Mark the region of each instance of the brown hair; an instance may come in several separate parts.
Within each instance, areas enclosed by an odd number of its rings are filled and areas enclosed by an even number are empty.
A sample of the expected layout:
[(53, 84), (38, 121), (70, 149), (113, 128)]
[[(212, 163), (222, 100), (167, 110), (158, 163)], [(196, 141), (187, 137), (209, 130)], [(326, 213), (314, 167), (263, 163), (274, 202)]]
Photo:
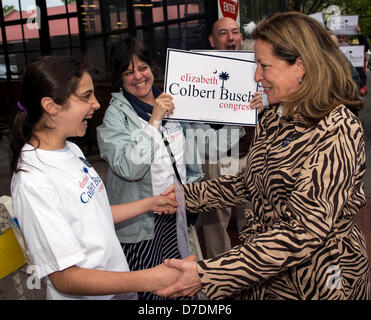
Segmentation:
[(10, 139), (11, 157), (12, 157), (10, 167), (11, 173), (18, 171), (17, 168), (22, 149), (25, 143), (29, 141), (31, 137), (34, 137), (33, 132), (36, 125), (39, 125), (45, 112), (41, 105), (41, 101), (43, 97), (50, 97), (58, 104), (67, 108), (69, 96), (74, 93), (83, 74), (87, 67), (85, 63), (77, 61), (70, 57), (62, 56), (43, 56), (35, 60), (25, 68), (21, 85), (20, 104), (25, 110), (18, 112), (14, 120)]
[(306, 71), (303, 81), (297, 90), (282, 99), (281, 103), (286, 106), (288, 119), (298, 118), (309, 124), (314, 124), (331, 112), (336, 107), (341, 104), (360, 110), (363, 106), (363, 102), (359, 97), (358, 88), (351, 76), (346, 58), (335, 44), (324, 27), (314, 19), (304, 14), (297, 12), (286, 12), (272, 15), (259, 23), (253, 34), (254, 39), (260, 39), (271, 44), (273, 54), (293, 65), (298, 57), (302, 58)]
[(115, 44), (112, 48), (110, 54), (110, 64), (111, 80), (113, 89), (119, 91), (122, 86), (122, 73), (128, 69), (133, 59), (134, 54), (135, 55), (144, 62), (149, 65), (154, 76), (155, 77), (159, 74), (159, 69), (152, 54), (151, 50), (149, 50), (143, 42), (136, 39), (132, 37), (127, 37)]

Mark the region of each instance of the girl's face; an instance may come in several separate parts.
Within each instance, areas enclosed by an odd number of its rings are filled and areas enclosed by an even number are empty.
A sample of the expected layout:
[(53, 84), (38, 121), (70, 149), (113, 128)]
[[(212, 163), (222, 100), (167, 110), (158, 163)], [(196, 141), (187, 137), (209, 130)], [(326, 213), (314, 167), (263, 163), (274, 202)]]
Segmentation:
[(85, 135), (87, 127), (87, 119), (91, 119), (95, 111), (99, 109), (100, 105), (94, 94), (94, 85), (91, 77), (88, 72), (84, 72), (75, 92), (70, 95), (68, 105), (67, 107), (62, 109), (58, 114), (56, 118), (57, 124), (57, 128), (61, 128), (62, 134), (65, 138), (70, 137), (81, 137)]
[(152, 88), (154, 81), (154, 77), (151, 69), (149, 65), (143, 61), (139, 59), (136, 55), (133, 55), (133, 58), (127, 70), (123, 72), (122, 77), (122, 83), (125, 90), (139, 99), (145, 102), (153, 103), (153, 97)]
[(272, 53), (272, 45), (269, 43), (260, 39), (257, 39), (254, 47), (255, 59), (257, 66), (254, 78), (256, 82), (261, 82), (262, 85), (267, 96), (268, 102), (271, 104), (281, 102), (282, 97), (286, 96), (296, 90), (299, 85), (299, 78), (304, 77), (305, 69), (299, 57), (293, 65), (284, 60), (279, 58)]

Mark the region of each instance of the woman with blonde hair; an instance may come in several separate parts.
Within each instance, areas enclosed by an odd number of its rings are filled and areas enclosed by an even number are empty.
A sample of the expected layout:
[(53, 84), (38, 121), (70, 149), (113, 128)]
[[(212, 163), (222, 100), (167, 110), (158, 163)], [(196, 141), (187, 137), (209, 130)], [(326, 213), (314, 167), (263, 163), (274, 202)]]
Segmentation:
[[(254, 51), (257, 65), (255, 80), (261, 82), (271, 107), (260, 117), (253, 143), (249, 152), (245, 170), (234, 176), (223, 176), (213, 180), (184, 185), (187, 210), (191, 212), (205, 212), (211, 209), (241, 204), (247, 201), (252, 201), (252, 210), (246, 210), (246, 227), (240, 234), (241, 244), (216, 257), (201, 261), (168, 259), (165, 264), (184, 272), (178, 282), (157, 294), (175, 296), (193, 294), (202, 289), (212, 299), (219, 299), (238, 294), (244, 299), (370, 299), (368, 259), (364, 237), (354, 221), (354, 217), (365, 203), (365, 197), (362, 180), (366, 170), (365, 141), (361, 122), (345, 105), (361, 109), (362, 103), (357, 94), (357, 87), (345, 66), (347, 62), (324, 28), (310, 16), (296, 12), (286, 12), (273, 15), (259, 23), (254, 33), (255, 43)], [(168, 194), (174, 191), (171, 187), (163, 193)]]

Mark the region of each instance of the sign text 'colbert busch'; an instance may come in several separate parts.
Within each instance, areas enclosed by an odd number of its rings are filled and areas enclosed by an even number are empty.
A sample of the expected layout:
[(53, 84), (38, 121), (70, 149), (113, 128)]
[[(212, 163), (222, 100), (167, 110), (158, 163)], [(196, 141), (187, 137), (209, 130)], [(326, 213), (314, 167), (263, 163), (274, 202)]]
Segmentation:
[(253, 62), (240, 59), (202, 54), (180, 50), (168, 49), (165, 76), (164, 90), (174, 97), (175, 109), (174, 113), (169, 119), (184, 121), (193, 121), (236, 124), (247, 125), (256, 125), (257, 115), (256, 109), (251, 109), (250, 102), (252, 95), (256, 92), (258, 87), (254, 79), (254, 73), (257, 65)]

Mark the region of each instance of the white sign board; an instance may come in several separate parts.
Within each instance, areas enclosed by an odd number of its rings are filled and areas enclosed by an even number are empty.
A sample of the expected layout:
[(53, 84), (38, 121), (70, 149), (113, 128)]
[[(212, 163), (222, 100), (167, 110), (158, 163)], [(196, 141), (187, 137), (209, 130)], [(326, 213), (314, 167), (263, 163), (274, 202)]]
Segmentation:
[(199, 53), (203, 54), (207, 54), (216, 56), (227, 57), (233, 58), (246, 60), (251, 62), (255, 62), (254, 52), (253, 51), (243, 50), (191, 50), (191, 52)]
[(363, 67), (364, 65), (364, 45), (360, 45), (358, 46), (340, 46), (339, 48), (344, 54), (352, 64), (355, 67)]
[(185, 258), (190, 255), (189, 244), (186, 213), (185, 204), (184, 193), (182, 185), (181, 185), (178, 180), (174, 175), (173, 180), (173, 184), (174, 184), (176, 200), (178, 204), (178, 208), (176, 214), (177, 241), (178, 248), (181, 258)]
[(333, 32), (336, 35), (353, 35), (357, 34), (356, 29), (357, 24), (358, 26), (358, 15), (350, 15), (346, 16), (333, 16), (330, 18), (329, 27)]
[(257, 110), (250, 107), (250, 101), (254, 93), (259, 89), (253, 77), (257, 65), (252, 61), (173, 49), (168, 49), (165, 74), (164, 91), (173, 96), (175, 107), (174, 114), (168, 119), (171, 120), (201, 122), (255, 126), (257, 121)]
[[(193, 52), (212, 55), (227, 57), (233, 58), (242, 59), (253, 62), (255, 61), (254, 51), (242, 50), (190, 50)], [(269, 105), (266, 94), (264, 92), (262, 96), (263, 106), (267, 106)], [(258, 86), (258, 90), (256, 91), (263, 91), (263, 87), (259, 82)], [(254, 74), (253, 73), (250, 77), (254, 78)], [(255, 73), (256, 66), (255, 65), (254, 73)]]
[(318, 21), (321, 25), (325, 26), (325, 25), (323, 17), (322, 12), (318, 12), (310, 15), (308, 15)]

